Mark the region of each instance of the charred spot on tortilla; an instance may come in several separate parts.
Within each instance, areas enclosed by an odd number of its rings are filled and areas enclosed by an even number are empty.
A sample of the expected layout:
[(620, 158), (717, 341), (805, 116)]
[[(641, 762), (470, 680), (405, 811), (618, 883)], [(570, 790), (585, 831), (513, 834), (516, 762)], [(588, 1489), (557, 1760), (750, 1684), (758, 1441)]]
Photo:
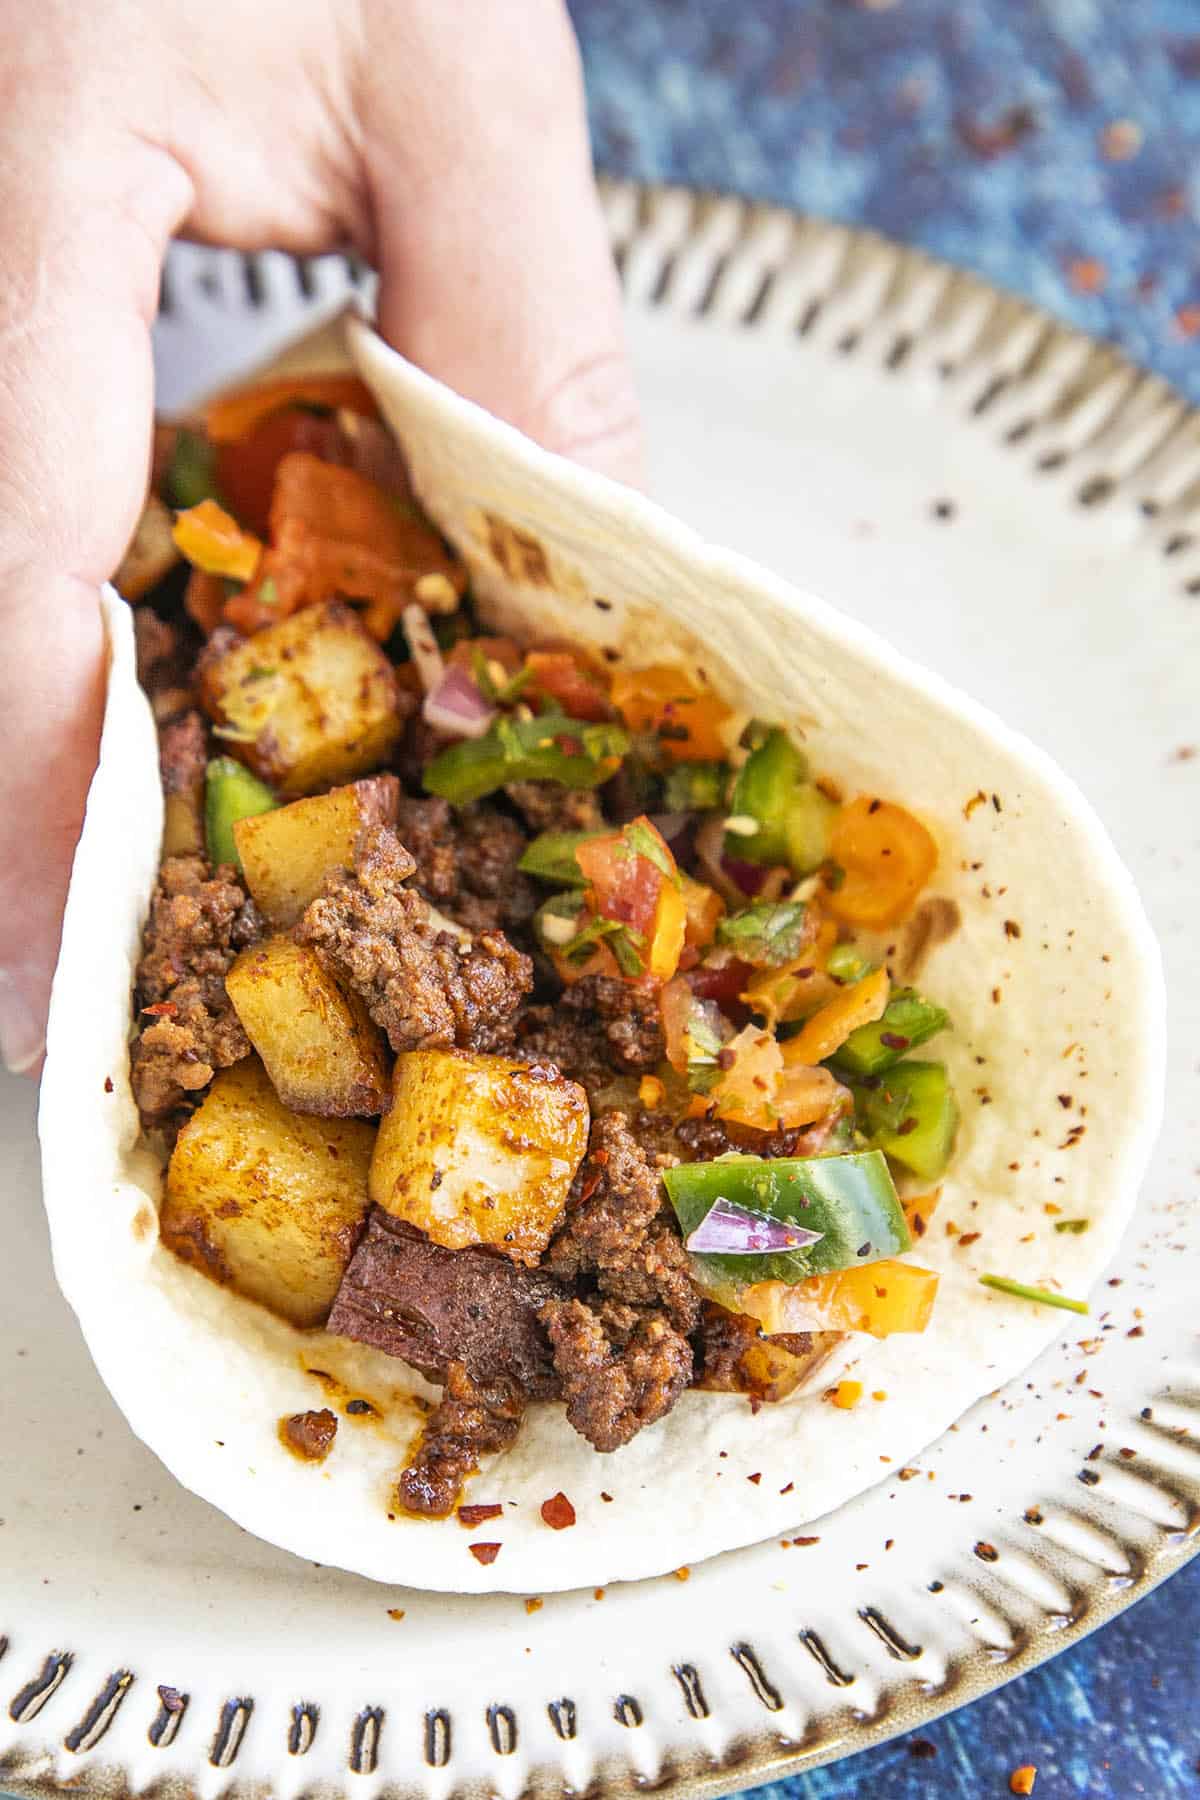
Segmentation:
[(135, 1239), (140, 1242), (146, 1240), (154, 1235), (157, 1225), (156, 1215), (149, 1206), (141, 1206), (135, 1212), (131, 1221), (131, 1232)]
[(545, 549), (533, 534), (493, 513), (484, 513), (487, 548), (492, 558), (508, 579), (520, 585), (536, 587), (549, 587), (553, 585), (550, 563)]

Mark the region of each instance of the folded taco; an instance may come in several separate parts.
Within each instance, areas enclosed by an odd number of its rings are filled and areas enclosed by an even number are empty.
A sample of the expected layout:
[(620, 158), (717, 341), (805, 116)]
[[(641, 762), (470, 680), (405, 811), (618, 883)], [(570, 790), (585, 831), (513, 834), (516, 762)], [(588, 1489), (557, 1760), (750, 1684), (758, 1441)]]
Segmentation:
[(410, 368), (355, 319), (336, 343), (219, 398), (197, 420), (159, 429), (147, 514), (107, 609), (112, 664), (102, 750), (75, 868), (53, 1005), (40, 1123), (56, 1269), (107, 1383), (135, 1429), (182, 1481), (264, 1539), (381, 1580), (452, 1590), (541, 1590), (658, 1573), (802, 1524), (894, 1470), (1052, 1338), (1117, 1244), (1157, 1123), (1162, 1053), (1158, 956), (1129, 880), (1086, 804), (1043, 756), (831, 608), (706, 545), (647, 501), (555, 459)]

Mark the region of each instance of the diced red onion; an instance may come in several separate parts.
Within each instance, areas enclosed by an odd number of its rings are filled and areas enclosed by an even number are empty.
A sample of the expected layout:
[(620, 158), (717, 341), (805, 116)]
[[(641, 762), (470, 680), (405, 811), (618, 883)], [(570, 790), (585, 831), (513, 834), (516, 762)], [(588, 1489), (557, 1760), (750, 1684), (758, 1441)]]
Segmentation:
[(460, 738), (479, 738), (487, 732), (495, 717), (495, 709), (490, 706), (467, 670), (460, 665), (452, 664), (446, 667), (437, 684), (426, 696), (423, 706), (423, 716), (427, 723), (445, 734)]
[(694, 812), (677, 812), (650, 815), (651, 822), (659, 832), (668, 846), (672, 849), (685, 838), (696, 816)]
[(721, 859), (721, 866), (729, 878), (745, 897), (755, 897), (760, 893), (767, 879), (768, 873), (767, 867), (724, 854)]
[(738, 886), (726, 869), (723, 850), (725, 833), (723, 820), (720, 816), (714, 815), (704, 820), (695, 834), (695, 847), (698, 864), (704, 879), (717, 890), (729, 905), (739, 908), (744, 904), (747, 892)]
[(745, 1209), (719, 1196), (705, 1217), (685, 1241), (688, 1250), (698, 1254), (710, 1253), (740, 1255), (771, 1253), (805, 1248), (821, 1240), (824, 1234)]
[(403, 631), (424, 691), (427, 695), (437, 689), (446, 670), (443, 659), (424, 609), (414, 603), (404, 608), (402, 615)]

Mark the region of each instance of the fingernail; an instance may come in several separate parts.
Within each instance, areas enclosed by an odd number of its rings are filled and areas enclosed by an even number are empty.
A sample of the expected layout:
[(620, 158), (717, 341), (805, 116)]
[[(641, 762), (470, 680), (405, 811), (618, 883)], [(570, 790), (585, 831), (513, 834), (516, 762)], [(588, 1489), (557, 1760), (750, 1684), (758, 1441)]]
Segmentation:
[(27, 1073), (38, 1064), (45, 1050), (45, 1027), (40, 1016), (29, 1003), (19, 982), (7, 971), (0, 968), (0, 1060), (8, 1071), (15, 1074)]

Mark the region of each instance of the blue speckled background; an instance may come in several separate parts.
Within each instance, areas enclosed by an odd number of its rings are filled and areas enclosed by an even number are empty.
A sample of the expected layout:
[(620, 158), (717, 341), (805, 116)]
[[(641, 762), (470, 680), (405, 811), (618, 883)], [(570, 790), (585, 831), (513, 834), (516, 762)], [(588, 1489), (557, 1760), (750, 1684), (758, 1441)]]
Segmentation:
[[(880, 230), (977, 272), (1123, 349), (1200, 399), (1200, 0), (747, 0), (570, 0), (584, 50), (597, 160), (606, 173), (734, 191)], [(1008, 1793), (1008, 1772), (1023, 1762), (1038, 1765), (1036, 1800), (1099, 1796), (1200, 1797), (1200, 1564), (1195, 1565), (1106, 1628), (1039, 1670), (912, 1737), (764, 1791), (773, 1800), (983, 1800)]]

